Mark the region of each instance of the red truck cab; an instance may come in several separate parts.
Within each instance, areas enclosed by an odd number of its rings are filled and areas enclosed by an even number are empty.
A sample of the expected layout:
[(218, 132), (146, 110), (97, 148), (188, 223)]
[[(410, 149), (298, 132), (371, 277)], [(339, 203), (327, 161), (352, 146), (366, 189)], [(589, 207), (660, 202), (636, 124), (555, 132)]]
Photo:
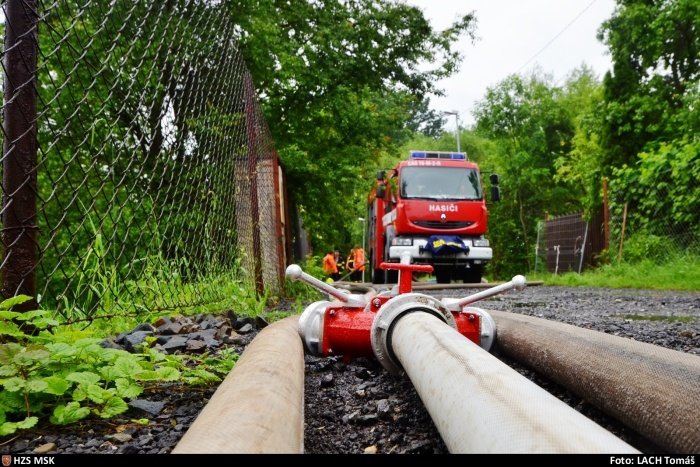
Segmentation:
[(411, 158), (400, 162), (392, 171), (379, 173), (375, 185), (369, 195), (368, 220), (369, 255), (373, 283), (395, 282), (390, 272), (379, 269), (380, 262), (399, 262), (402, 256), (409, 254), (413, 263), (433, 264), (437, 283), (447, 283), (454, 279), (466, 282), (480, 282), (484, 266), (492, 257), (492, 250), (486, 237), (488, 215), (479, 168), (476, 164), (467, 160), (466, 154), (462, 153), (427, 151), (411, 151)]

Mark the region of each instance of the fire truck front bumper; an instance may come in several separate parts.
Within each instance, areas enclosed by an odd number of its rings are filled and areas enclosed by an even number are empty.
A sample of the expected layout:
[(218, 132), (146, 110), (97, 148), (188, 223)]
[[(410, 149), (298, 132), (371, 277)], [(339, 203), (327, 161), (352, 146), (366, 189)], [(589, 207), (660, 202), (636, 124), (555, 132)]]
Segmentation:
[(408, 252), (414, 263), (420, 263), (439, 264), (443, 262), (452, 264), (467, 263), (481, 264), (490, 261), (494, 255), (491, 247), (474, 246), (471, 238), (461, 237), (462, 241), (469, 248), (469, 252), (462, 252), (434, 255), (425, 249), (427, 242), (427, 238), (413, 238), (410, 245), (392, 245), (389, 249), (389, 257), (390, 261), (399, 261), (403, 253)]

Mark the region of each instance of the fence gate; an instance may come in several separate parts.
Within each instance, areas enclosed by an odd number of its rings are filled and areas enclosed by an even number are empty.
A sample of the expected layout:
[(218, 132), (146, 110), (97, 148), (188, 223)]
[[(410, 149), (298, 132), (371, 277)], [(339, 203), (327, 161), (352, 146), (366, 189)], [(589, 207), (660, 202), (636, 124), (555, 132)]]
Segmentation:
[(575, 213), (548, 219), (545, 224), (546, 263), (548, 271), (553, 273), (574, 272), (582, 272), (585, 267), (593, 264), (597, 256), (604, 248), (603, 224), (601, 215), (597, 215), (590, 221), (584, 220), (581, 213)]

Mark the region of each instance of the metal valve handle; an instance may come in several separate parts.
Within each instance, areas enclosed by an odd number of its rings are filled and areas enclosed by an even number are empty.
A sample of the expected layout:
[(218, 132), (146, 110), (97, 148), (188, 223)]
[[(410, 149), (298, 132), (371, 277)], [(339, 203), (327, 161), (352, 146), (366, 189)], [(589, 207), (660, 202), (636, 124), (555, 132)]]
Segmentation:
[(412, 272), (427, 272), (429, 273), (433, 271), (433, 265), (411, 264), (408, 261), (400, 263), (391, 263), (383, 262), (379, 265), (381, 269), (390, 270), (399, 270), (399, 294), (409, 293), (412, 292)]
[(460, 311), (466, 306), (475, 302), (498, 294), (512, 289), (521, 290), (527, 285), (527, 281), (525, 277), (521, 275), (516, 275), (510, 281), (485, 290), (454, 301), (454, 299), (443, 299), (443, 302), (450, 311)]

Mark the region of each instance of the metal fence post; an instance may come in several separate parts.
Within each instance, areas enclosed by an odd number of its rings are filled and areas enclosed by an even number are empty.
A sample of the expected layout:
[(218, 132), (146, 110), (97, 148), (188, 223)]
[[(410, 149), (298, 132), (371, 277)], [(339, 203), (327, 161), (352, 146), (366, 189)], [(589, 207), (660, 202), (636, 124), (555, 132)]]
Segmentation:
[(610, 236), (609, 225), (609, 209), (608, 186), (608, 182), (607, 178), (603, 178), (603, 218), (604, 240), (604, 245), (603, 247), (606, 251), (609, 247)]
[[(2, 229), (3, 256), (1, 265), (2, 285), (2, 296), (6, 298), (19, 294), (35, 297), (36, 291), (35, 273), (37, 260), (36, 224), (37, 158), (37, 94), (36, 85), (38, 42), (37, 32), (38, 18), (36, 0), (7, 0), (5, 6), (4, 89), (3, 120), (3, 188)], [(21, 311), (35, 308), (37, 303), (33, 300), (17, 308)]]
[(284, 282), (284, 273), (286, 265), (285, 245), (284, 242), (285, 236), (283, 230), (281, 190), (280, 176), (279, 174), (280, 170), (279, 165), (278, 155), (276, 151), (272, 151), (272, 163), (274, 189), (275, 207), (275, 227), (277, 239), (278, 258), (278, 279), (281, 289)]
[(264, 285), (262, 269), (262, 260), (258, 190), (258, 147), (256, 121), (254, 99), (255, 93), (250, 73), (246, 72), (244, 88), (246, 120), (246, 127), (248, 150), (248, 174), (250, 182), (250, 192), (251, 212), (253, 231), (253, 250), (254, 272), (255, 287), (258, 295), (262, 296), (264, 292)]
[(584, 257), (586, 252), (586, 244), (588, 236), (589, 222), (586, 222), (582, 245), (581, 247), (580, 258), (578, 269), (578, 274), (581, 274), (584, 261)]

